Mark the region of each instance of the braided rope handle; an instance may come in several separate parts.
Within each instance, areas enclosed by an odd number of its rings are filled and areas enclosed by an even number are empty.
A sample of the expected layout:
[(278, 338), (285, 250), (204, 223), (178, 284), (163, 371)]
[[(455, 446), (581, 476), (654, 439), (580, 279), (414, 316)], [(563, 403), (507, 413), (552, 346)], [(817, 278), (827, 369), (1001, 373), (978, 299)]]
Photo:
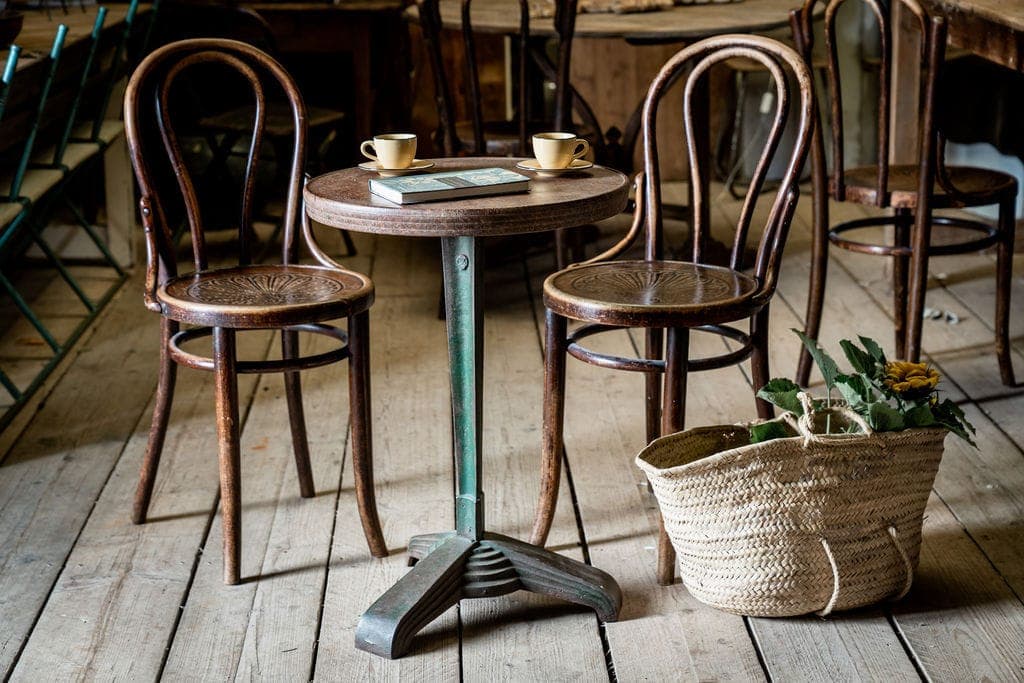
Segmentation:
[(828, 434), (819, 434), (814, 431), (814, 415), (819, 414), (825, 414), (829, 413), (840, 416), (859, 427), (864, 435), (872, 435), (874, 431), (861, 415), (850, 409), (843, 406), (834, 407), (823, 410), (815, 410), (812, 397), (805, 392), (799, 392), (797, 396), (804, 409), (803, 413), (796, 421), (796, 428), (804, 439), (804, 445), (806, 446), (813, 442), (822, 442), (832, 435)]
[[(887, 534), (897, 551), (902, 561), (905, 571), (905, 578), (901, 590), (895, 595), (891, 597), (892, 602), (904, 597), (910, 590), (913, 578), (913, 568), (910, 560), (899, 539), (897, 529), (891, 525), (887, 527)], [(833, 588), (831, 596), (825, 607), (817, 613), (820, 617), (828, 616), (833, 610), (838, 601), (840, 592), (840, 580), (839, 569), (833, 553), (827, 539), (821, 536), (820, 541), (830, 565), (833, 576)]]

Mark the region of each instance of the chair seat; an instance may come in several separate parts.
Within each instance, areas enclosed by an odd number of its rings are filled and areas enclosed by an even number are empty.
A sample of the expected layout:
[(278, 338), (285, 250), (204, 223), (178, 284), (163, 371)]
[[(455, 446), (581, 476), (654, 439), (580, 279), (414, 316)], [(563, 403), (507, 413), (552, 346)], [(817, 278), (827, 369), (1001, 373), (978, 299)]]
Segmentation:
[(214, 270), (184, 275), (169, 280), (157, 290), (157, 298), (166, 316), (178, 321), (198, 325), (239, 329), (271, 328), (341, 318), (367, 310), (374, 300), (374, 287), (369, 278), (359, 273), (317, 266), (295, 265), (254, 265)]
[(760, 288), (758, 281), (749, 275), (722, 267), (674, 261), (614, 261), (571, 268), (550, 275), (544, 282), (544, 302), (546, 307), (567, 318), (604, 324), (640, 327), (684, 327), (728, 322), (751, 316), (764, 305), (756, 295)]
[[(946, 169), (953, 187), (958, 191), (954, 194), (948, 193), (938, 182), (934, 183), (932, 208), (939, 209), (986, 205), (996, 203), (1003, 193), (1011, 191), (1016, 186), (1014, 177), (1005, 173), (981, 168), (953, 166)], [(897, 208), (916, 208), (919, 172), (918, 167), (909, 165), (890, 166), (889, 175), (890, 201), (888, 205)], [(862, 204), (877, 205), (877, 188), (878, 166), (851, 168), (844, 173), (847, 200)]]

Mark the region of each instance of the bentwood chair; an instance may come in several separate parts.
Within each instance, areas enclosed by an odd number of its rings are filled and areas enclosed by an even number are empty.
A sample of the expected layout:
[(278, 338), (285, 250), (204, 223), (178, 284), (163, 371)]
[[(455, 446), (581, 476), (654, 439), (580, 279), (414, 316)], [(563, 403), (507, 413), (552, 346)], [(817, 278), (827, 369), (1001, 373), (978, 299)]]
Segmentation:
[[(556, 504), (563, 445), (566, 354), (595, 366), (646, 373), (647, 440), (683, 429), (688, 372), (722, 368), (750, 358), (754, 383), (758, 387), (768, 382), (768, 311), (777, 281), (781, 257), (798, 196), (798, 176), (809, 146), (813, 106), (810, 72), (795, 51), (774, 40), (750, 35), (725, 35), (695, 43), (674, 55), (659, 72), (648, 91), (643, 108), (644, 171), (637, 178), (637, 205), (631, 229), (619, 243), (598, 256), (550, 275), (544, 282), (543, 295), (546, 312), (542, 475), (541, 492), (531, 542), (543, 545), (548, 533)], [(773, 78), (777, 103), (773, 121), (737, 220), (728, 267), (706, 265), (705, 252), (711, 226), (696, 217), (691, 261), (676, 261), (664, 259), (663, 216), (656, 125), (658, 107), (671, 85), (684, 75), (684, 129), (687, 140), (695, 135), (693, 109), (696, 89), (711, 67), (733, 57), (745, 57), (764, 65)], [(582, 344), (590, 335), (622, 328), (639, 328), (646, 331), (645, 357), (621, 357), (590, 350)], [(787, 118), (795, 114), (798, 125), (792, 149), (786, 156), (785, 172), (775, 193), (761, 194), (769, 165), (777, 153)], [(719, 356), (691, 359), (688, 352), (690, 330), (715, 333), (734, 342), (733, 350)], [(758, 201), (771, 202), (760, 232), (754, 268), (744, 271), (741, 264)], [(658, 581), (666, 585), (673, 580), (675, 555), (662, 526), (659, 539)], [(709, 200), (701, 194), (699, 178), (711, 171), (688, 144), (691, 175), (697, 206)], [(644, 257), (639, 260), (615, 260), (644, 232)], [(758, 399), (758, 415), (770, 417), (772, 408)], [(748, 320), (749, 332), (726, 324)], [(585, 323), (568, 333), (568, 320)], [(795, 96), (788, 78), (797, 84)]]
[[(838, 10), (845, 0), (808, 0), (790, 15), (797, 47), (808, 61), (813, 47), (812, 16), (818, 4), (823, 4), (832, 123), (831, 130), (832, 170), (826, 170), (824, 134), (817, 123), (812, 154), (814, 193), (812, 259), (805, 334), (816, 340), (820, 330), (830, 244), (856, 252), (893, 257), (893, 298), (896, 357), (916, 361), (920, 358), (923, 314), (930, 257), (972, 252), (996, 246), (995, 312), (995, 346), (1003, 384), (1014, 385), (1009, 338), (1009, 317), (1017, 183), (1011, 175), (984, 169), (944, 165), (945, 140), (936, 126), (935, 104), (946, 43), (945, 17), (929, 15), (916, 0), (898, 0), (908, 12), (915, 31), (920, 34), (920, 52), (907, 62), (913, 70), (919, 65), (919, 112), (915, 164), (895, 164), (889, 162), (889, 143), (896, 135), (890, 116), (894, 33), (890, 18), (890, 3), (879, 0), (862, 0), (878, 21), (880, 42), (877, 164), (845, 168), (843, 99), (836, 40)], [(892, 210), (891, 215), (863, 218), (830, 225), (828, 199)], [(936, 216), (934, 210), (983, 206), (997, 204), (1000, 212), (995, 226), (960, 216)], [(960, 242), (936, 244), (932, 242), (933, 224), (975, 235)], [(891, 241), (868, 241), (869, 237), (850, 237), (850, 231), (888, 225), (893, 227)], [(812, 362), (807, 349), (802, 347), (796, 381), (806, 385)]]
[[(372, 556), (381, 557), (388, 554), (378, 519), (373, 488), (370, 415), (368, 310), (375, 296), (371, 279), (337, 264), (319, 248), (307, 220), (301, 220), (301, 234), (295, 234), (300, 214), (306, 139), (306, 109), (294, 82), (278, 62), (246, 43), (216, 39), (193, 39), (165, 45), (145, 59), (132, 76), (125, 95), (125, 122), (131, 158), (141, 192), (140, 206), (148, 253), (144, 298), (147, 307), (162, 315), (161, 361), (157, 396), (149, 440), (136, 495), (133, 518), (137, 524), (145, 521), (169, 416), (177, 364), (215, 373), (215, 399), (219, 445), (221, 504), (224, 532), (224, 579), (230, 584), (239, 582), (240, 514), (240, 470), (237, 374), (283, 371), (301, 496), (314, 496), (298, 371), (348, 359), (354, 477), (361, 520)], [(183, 73), (198, 67), (229, 69), (250, 85), (253, 101), (253, 128), (239, 208), (237, 266), (215, 267), (209, 263), (194, 178), (185, 164), (172, 117), (174, 88)], [(252, 265), (252, 204), (269, 87), (282, 91), (289, 103), (293, 128), (280, 264)], [(280, 329), (283, 358), (262, 361), (238, 360), (235, 341), (238, 331)], [(183, 202), (191, 235), (194, 271), (179, 275), (171, 227), (165, 217), (169, 204)], [(305, 357), (299, 355), (299, 332), (327, 335), (341, 344), (333, 350)], [(184, 349), (185, 342), (213, 335), (213, 358)], [(304, 245), (318, 265), (299, 265), (299, 247)], [(326, 322), (338, 318), (347, 318), (347, 332)], [(169, 177), (176, 193), (164, 184)]]

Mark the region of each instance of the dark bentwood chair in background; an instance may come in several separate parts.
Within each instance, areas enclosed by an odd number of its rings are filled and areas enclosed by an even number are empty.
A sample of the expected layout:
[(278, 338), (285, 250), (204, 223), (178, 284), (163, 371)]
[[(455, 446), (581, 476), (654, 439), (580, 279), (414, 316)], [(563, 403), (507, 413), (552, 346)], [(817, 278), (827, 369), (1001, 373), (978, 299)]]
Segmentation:
[[(814, 340), (818, 336), (824, 299), (829, 243), (857, 252), (894, 257), (893, 282), (896, 357), (919, 361), (929, 257), (978, 251), (996, 245), (995, 344), (1003, 384), (1014, 385), (1009, 338), (1009, 317), (1017, 184), (1013, 176), (990, 170), (965, 167), (948, 167), (943, 163), (945, 140), (935, 125), (935, 104), (946, 43), (946, 25), (944, 17), (928, 15), (916, 0), (901, 0), (920, 35), (920, 75), (917, 162), (913, 165), (889, 164), (889, 143), (895, 133), (891, 126), (890, 113), (893, 40), (889, 3), (881, 0), (863, 0), (877, 18), (880, 34), (878, 145), (878, 164), (844, 169), (842, 93), (835, 36), (838, 10), (845, 0), (809, 0), (790, 17), (796, 43), (808, 61), (813, 47), (812, 16), (819, 1), (825, 5), (825, 38), (829, 62), (828, 83), (832, 107), (832, 170), (826, 170), (824, 139), (818, 124), (813, 145), (814, 219), (811, 275), (805, 333)], [(866, 218), (829, 225), (828, 199), (893, 209), (893, 215)], [(934, 216), (933, 210), (994, 205), (1000, 206), (997, 226), (960, 217)], [(932, 244), (931, 234), (933, 224), (982, 233), (980, 237), (952, 244)], [(872, 243), (849, 238), (846, 233), (854, 229), (892, 224), (894, 237), (891, 243)], [(812, 362), (806, 349), (802, 348), (796, 382), (806, 385)]]
[[(519, 0), (520, 20), (516, 43), (513, 78), (515, 87), (510, 120), (486, 120), (479, 71), (480, 56), (477, 51), (472, 20), (472, 0), (460, 0), (464, 74), (468, 121), (460, 123), (450, 83), (453, 76), (447, 73), (441, 35), (442, 27), (439, 0), (418, 0), (419, 19), (433, 74), (438, 122), (435, 142), (445, 156), (531, 156), (530, 142), (532, 134), (545, 131), (574, 129), (573, 112), (577, 113), (583, 123), (581, 134), (598, 143), (600, 130), (589, 105), (575, 92), (570, 83), (571, 52), (576, 18), (577, 0), (555, 0), (556, 61), (551, 63), (541, 43), (531, 34), (528, 0)], [(555, 83), (554, 110), (550, 116), (545, 110), (543, 98), (538, 92), (543, 86), (543, 78)], [(567, 237), (564, 230), (555, 234), (559, 267), (564, 267)]]
[[(795, 51), (771, 39), (747, 35), (725, 35), (696, 43), (675, 55), (661, 70), (649, 90), (643, 109), (644, 172), (637, 177), (638, 199), (633, 223), (625, 239), (595, 258), (550, 275), (543, 284), (546, 313), (543, 454), (541, 495), (531, 541), (543, 545), (550, 527), (556, 503), (562, 455), (566, 354), (596, 366), (647, 373), (647, 440), (680, 430), (684, 427), (687, 372), (719, 368), (751, 359), (753, 382), (758, 388), (768, 381), (768, 310), (775, 290), (783, 248), (798, 197), (798, 178), (810, 141), (813, 108), (812, 85), (808, 69)], [(778, 102), (772, 125), (742, 207), (731, 247), (729, 267), (705, 265), (704, 252), (711, 226), (695, 221), (692, 262), (665, 261), (659, 164), (655, 125), (658, 105), (671, 85), (685, 74), (684, 123), (687, 140), (694, 137), (694, 92), (700, 89), (698, 82), (712, 66), (733, 57), (746, 57), (764, 65), (773, 77)], [(740, 270), (756, 204), (792, 108), (800, 123), (784, 175), (773, 197), (759, 240), (753, 271)], [(588, 350), (581, 341), (594, 333), (623, 328), (643, 328), (646, 332), (645, 358), (618, 357)], [(738, 344), (734, 351), (715, 357), (690, 359), (688, 353), (690, 329), (722, 335)], [(673, 580), (675, 554), (662, 527), (659, 539), (658, 581), (665, 585)], [(644, 234), (643, 260), (613, 260), (633, 243), (642, 230)], [(710, 172), (689, 145), (691, 179)], [(725, 324), (749, 319), (749, 333)], [(770, 417), (771, 407), (758, 399), (758, 415)], [(586, 323), (567, 335), (568, 318)], [(695, 195), (696, 207), (706, 201), (697, 182)], [(794, 99), (788, 78), (794, 79), (800, 89)], [(664, 379), (664, 401), (660, 401), (662, 375)], [(663, 329), (668, 331), (663, 354)]]
[[(163, 315), (160, 374), (152, 426), (135, 502), (133, 521), (145, 522), (173, 397), (176, 364), (214, 372), (220, 465), (221, 507), (224, 530), (224, 582), (237, 584), (240, 574), (240, 470), (237, 373), (284, 372), (294, 452), (302, 497), (314, 495), (302, 404), (299, 370), (349, 359), (353, 468), (360, 515), (371, 553), (379, 558), (388, 554), (378, 521), (373, 486), (370, 411), (368, 310), (375, 295), (370, 278), (342, 267), (319, 249), (307, 220), (302, 220), (301, 240), (295, 233), (300, 213), (306, 138), (306, 110), (294, 82), (278, 63), (259, 50), (241, 42), (212, 39), (196, 39), (174, 43), (157, 50), (138, 67), (129, 84), (125, 100), (125, 124), (132, 161), (141, 190), (140, 203), (148, 255), (144, 299), (148, 308)], [(207, 259), (204, 231), (192, 176), (186, 165), (169, 112), (173, 87), (180, 74), (197, 66), (217, 65), (234, 71), (252, 87), (255, 115), (242, 192), (238, 230), (239, 259), (236, 267), (211, 268)], [(280, 89), (290, 102), (293, 136), (283, 227), (281, 264), (252, 265), (253, 242), (252, 213), (254, 183), (265, 126), (266, 95), (264, 84)], [(281, 360), (245, 361), (236, 359), (236, 331), (280, 328), (283, 354)], [(165, 216), (169, 202), (183, 202), (191, 233), (194, 272), (179, 276), (172, 233)], [(340, 341), (341, 347), (312, 356), (299, 356), (299, 331), (326, 335)], [(213, 334), (213, 358), (202, 357), (183, 349), (184, 342)], [(320, 265), (298, 265), (300, 241)], [(339, 318), (348, 318), (348, 333), (324, 322)], [(160, 193), (171, 173), (179, 191)]]

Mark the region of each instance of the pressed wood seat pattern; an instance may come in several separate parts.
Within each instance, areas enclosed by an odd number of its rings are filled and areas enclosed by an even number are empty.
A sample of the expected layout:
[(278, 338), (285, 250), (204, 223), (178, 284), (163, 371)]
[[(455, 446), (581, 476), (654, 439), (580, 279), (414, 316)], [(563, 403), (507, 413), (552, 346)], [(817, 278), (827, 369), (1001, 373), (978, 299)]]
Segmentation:
[[(721, 368), (750, 358), (754, 383), (758, 386), (768, 382), (768, 306), (775, 289), (781, 256), (798, 195), (798, 175), (809, 146), (813, 109), (809, 71), (796, 52), (774, 40), (753, 36), (727, 35), (698, 42), (675, 55), (659, 72), (648, 92), (643, 109), (644, 171), (636, 177), (637, 205), (630, 231), (620, 242), (601, 255), (548, 276), (543, 286), (546, 311), (544, 413), (541, 493), (531, 541), (544, 544), (556, 505), (562, 455), (566, 354), (597, 366), (646, 373), (647, 440), (684, 428), (687, 372)], [(704, 263), (710, 228), (696, 209), (692, 258), (689, 262), (665, 260), (656, 125), (658, 105), (669, 88), (684, 75), (684, 123), (687, 140), (695, 136), (694, 95), (711, 66), (736, 57), (748, 57), (763, 65), (773, 77), (777, 102), (774, 119), (736, 225), (728, 268)], [(742, 268), (748, 235), (767, 171), (776, 153), (789, 115), (799, 117), (794, 145), (759, 238), (754, 268)], [(622, 357), (594, 351), (582, 343), (590, 335), (620, 328), (643, 328), (646, 334), (645, 357)], [(689, 334), (692, 329), (718, 334), (737, 342), (729, 352), (713, 357), (689, 359)], [(658, 582), (671, 583), (675, 556), (663, 528), (659, 538)], [(693, 146), (688, 144), (695, 208), (705, 202), (699, 179), (707, 172)], [(615, 260), (644, 232), (643, 260)], [(725, 324), (749, 320), (749, 333)], [(770, 406), (758, 400), (758, 414), (770, 416)], [(568, 333), (568, 319), (585, 323)], [(789, 78), (800, 87), (793, 98)]]
[[(301, 222), (301, 237), (297, 232), (306, 141), (306, 111), (295, 83), (277, 62), (253, 46), (232, 40), (194, 39), (173, 43), (156, 51), (142, 63), (129, 82), (125, 103), (125, 123), (131, 156), (142, 194), (140, 204), (148, 251), (145, 299), (147, 306), (163, 315), (160, 375), (152, 426), (135, 501), (133, 519), (137, 523), (145, 522), (167, 425), (177, 364), (214, 372), (221, 480), (221, 506), (224, 529), (224, 582), (237, 583), (240, 577), (240, 472), (237, 388), (237, 373), (283, 372), (301, 496), (315, 495), (304, 420), (299, 370), (348, 359), (353, 463), (357, 499), (364, 531), (373, 556), (387, 555), (376, 510), (373, 484), (369, 405), (368, 312), (375, 294), (370, 278), (342, 267), (320, 249), (305, 218)], [(215, 268), (208, 264), (203, 222), (190, 169), (186, 166), (169, 112), (175, 78), (191, 68), (212, 65), (233, 70), (249, 85), (253, 96), (252, 134), (242, 187), (238, 228), (238, 266)], [(282, 256), (280, 264), (251, 264), (254, 236), (252, 222), (255, 180), (265, 125), (266, 85), (282, 90), (290, 106), (292, 130), (282, 236)], [(259, 361), (238, 360), (235, 350), (236, 330), (281, 329), (282, 358)], [(192, 240), (194, 272), (178, 276), (172, 229), (167, 222), (165, 206), (173, 200), (183, 202)], [(299, 332), (327, 335), (341, 343), (334, 349), (311, 356), (299, 356)], [(213, 358), (193, 354), (184, 348), (186, 341), (213, 335)], [(304, 245), (318, 264), (298, 264), (300, 244)], [(348, 318), (347, 331), (326, 323), (337, 318)], [(181, 323), (198, 326), (182, 330)]]
[[(936, 96), (946, 49), (946, 22), (943, 16), (930, 16), (917, 0), (899, 0), (920, 40), (920, 48), (907, 68), (918, 69), (920, 118), (917, 123), (916, 164), (890, 164), (890, 140), (894, 137), (889, 107), (892, 85), (893, 35), (889, 4), (880, 0), (861, 0), (877, 19), (880, 56), (878, 74), (877, 164), (845, 169), (842, 96), (836, 36), (840, 7), (847, 0), (808, 0), (790, 14), (794, 39), (806, 61), (811, 59), (814, 37), (811, 20), (819, 3), (824, 5), (825, 45), (828, 62), (828, 83), (831, 102), (831, 172), (826, 168), (825, 135), (817, 121), (812, 152), (812, 174), (814, 190), (812, 257), (805, 332), (812, 340), (818, 337), (824, 303), (829, 243), (851, 251), (893, 257), (893, 301), (896, 357), (917, 361), (921, 352), (922, 324), (930, 257), (973, 252), (996, 246), (995, 309), (995, 346), (1002, 382), (1007, 385), (1015, 384), (1009, 340), (1009, 320), (1017, 183), (1012, 176), (992, 170), (944, 165), (945, 139), (935, 122)], [(829, 199), (893, 210), (891, 214), (831, 224), (829, 217)], [(934, 216), (933, 210), (994, 205), (999, 207), (997, 226), (958, 216)], [(801, 352), (796, 379), (799, 384), (806, 384), (811, 370), (811, 356), (805, 347)], [(869, 241), (860, 229), (892, 225), (892, 239)], [(952, 227), (959, 241), (932, 242), (932, 225)]]

